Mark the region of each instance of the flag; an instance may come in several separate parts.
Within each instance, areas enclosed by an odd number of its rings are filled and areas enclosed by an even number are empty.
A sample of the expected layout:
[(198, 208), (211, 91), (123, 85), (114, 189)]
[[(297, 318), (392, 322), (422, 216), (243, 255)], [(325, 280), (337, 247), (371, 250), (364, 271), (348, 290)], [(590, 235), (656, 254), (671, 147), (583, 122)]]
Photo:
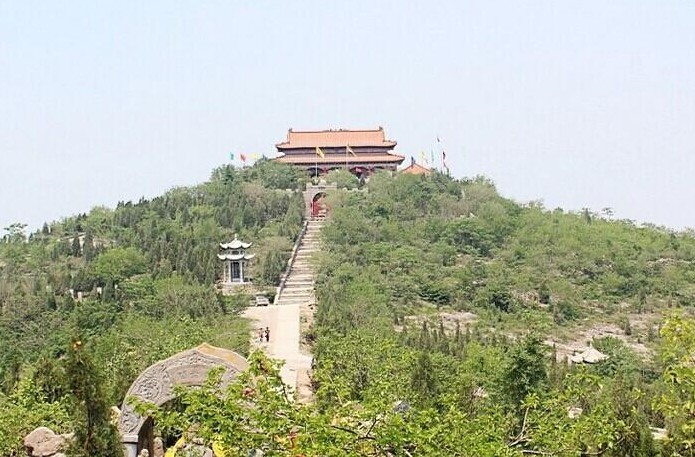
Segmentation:
[(350, 153), (352, 155), (356, 157), (356, 154), (352, 148), (348, 145), (346, 145), (346, 153)]
[(240, 155), (240, 159), (242, 162), (246, 162), (247, 158), (247, 156), (245, 154), (241, 153)]
[(427, 162), (426, 155), (424, 151), (420, 151), (420, 159), (421, 163), (426, 164), (427, 164)]
[(234, 153), (229, 153), (229, 159), (230, 161), (234, 161), (235, 160), (235, 156)]
[(259, 158), (259, 154), (255, 153), (251, 154), (251, 156), (254, 161), (257, 161)]
[(316, 155), (320, 156), (321, 158), (325, 158), (325, 154), (324, 153), (321, 149), (321, 148), (317, 146), (316, 149)]
[(440, 143), (441, 142), (439, 136), (437, 135), (436, 137), (437, 143)]
[(446, 162), (446, 154), (444, 150), (442, 150), (442, 165), (445, 170), (446, 170), (447, 174), (449, 174), (449, 170), (448, 166)]

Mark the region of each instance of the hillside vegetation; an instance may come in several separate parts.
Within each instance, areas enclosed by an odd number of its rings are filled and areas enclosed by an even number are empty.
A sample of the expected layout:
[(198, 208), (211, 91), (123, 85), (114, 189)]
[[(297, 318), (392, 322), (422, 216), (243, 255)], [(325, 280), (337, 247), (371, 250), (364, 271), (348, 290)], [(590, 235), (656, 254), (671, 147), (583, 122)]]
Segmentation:
[[(522, 205), (500, 196), (491, 182), (483, 178), (456, 180), (440, 174), (427, 177), (376, 173), (362, 188), (348, 176), (332, 176), (344, 189), (329, 197), (330, 217), (323, 230), (324, 252), (320, 254), (315, 323), (305, 337), (315, 353), (315, 404), (298, 406), (282, 390), (276, 367), (259, 353), (250, 354), (251, 369), (222, 393), (212, 381), (201, 389), (182, 390), (175, 409), (157, 410), (142, 404), (166, 437), (194, 433), (208, 444), (223, 447), (229, 455), (247, 455), (251, 449), (261, 449), (269, 456), (485, 456), (489, 455), (622, 456), (691, 455), (695, 441), (695, 369), (695, 326), (690, 316), (695, 300), (695, 240), (692, 235), (601, 217), (588, 211), (577, 214), (545, 209), (538, 203)], [(278, 279), (301, 224), (303, 204), (297, 192), (303, 182), (297, 171), (265, 162), (247, 169), (220, 168), (209, 182), (192, 188), (176, 189), (156, 199), (121, 204), (114, 210), (100, 209), (47, 226), (24, 243), (20, 226), (10, 227), (1, 248), (0, 327), (2, 393), (0, 404), (0, 454), (18, 452), (18, 435), (40, 423), (62, 430), (85, 427), (75, 407), (80, 381), (93, 377), (104, 390), (98, 396), (106, 405), (120, 403), (125, 390), (140, 370), (152, 362), (203, 341), (247, 352), (246, 329), (235, 313), (248, 302), (215, 293), (217, 243), (236, 234), (257, 244), (256, 282), (271, 285)], [(590, 344), (610, 357), (593, 365), (567, 365), (563, 348)], [(653, 440), (651, 427), (667, 428), (668, 440)], [(88, 292), (90, 297), (75, 303), (68, 289)], [(87, 359), (74, 362), (83, 340)]]
[[(653, 227), (639, 227), (629, 221), (608, 221), (587, 211), (577, 214), (545, 210), (540, 204), (520, 205), (498, 195), (492, 183), (482, 177), (458, 182), (438, 174), (431, 178), (376, 175), (369, 182), (366, 192), (342, 192), (333, 197), (331, 219), (323, 232), (329, 255), (324, 256), (315, 329), (316, 378), (318, 402), (324, 409), (354, 401), (383, 410), (401, 401), (415, 409), (413, 427), (423, 427), (404, 440), (425, 455), (655, 455), (658, 451), (648, 426), (669, 427), (673, 441), (667, 443), (665, 455), (691, 448), (693, 417), (665, 406), (669, 400), (687, 402), (694, 390), (683, 386), (695, 378), (692, 366), (672, 378), (675, 346), (681, 356), (693, 350), (691, 327), (682, 326), (689, 321), (673, 316), (663, 328), (663, 317), (690, 313), (695, 297), (695, 240), (692, 235)], [(598, 324), (614, 323), (615, 334), (582, 341), (583, 346), (591, 343), (611, 358), (593, 366), (568, 366), (560, 353), (542, 340), (567, 340)], [(632, 350), (630, 342), (647, 349), (640, 354)], [(569, 410), (583, 412), (572, 419)]]
[(285, 266), (303, 218), (303, 199), (297, 191), (303, 184), (303, 177), (293, 169), (265, 161), (250, 169), (221, 168), (214, 171), (209, 182), (193, 187), (173, 189), (160, 197), (119, 203), (115, 209), (100, 208), (46, 225), (26, 239), (21, 223), (7, 228), (0, 247), (0, 455), (21, 455), (21, 437), (39, 424), (53, 426), (58, 432), (71, 430), (80, 417), (71, 405), (70, 373), (65, 373), (72, 340), (84, 342), (98, 376), (103, 382), (103, 401), (108, 405), (120, 405), (128, 388), (140, 372), (152, 363), (204, 342), (248, 353), (247, 326), (236, 314), (247, 304), (247, 297), (224, 297), (212, 287), (221, 267), (216, 257), (219, 243), (231, 240), (235, 234), (254, 243), (258, 260), (252, 273), (257, 284), (274, 286)]

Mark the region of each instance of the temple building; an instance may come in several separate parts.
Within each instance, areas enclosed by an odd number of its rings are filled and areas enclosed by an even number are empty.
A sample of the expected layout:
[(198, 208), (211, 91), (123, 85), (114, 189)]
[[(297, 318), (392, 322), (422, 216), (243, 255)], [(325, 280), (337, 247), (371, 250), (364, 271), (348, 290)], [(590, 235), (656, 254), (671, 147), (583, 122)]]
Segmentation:
[(413, 157), (411, 157), (411, 164), (400, 172), (406, 174), (421, 175), (430, 175), (433, 171), (429, 168), (424, 166), (417, 163)]
[(245, 278), (244, 273), (247, 268), (247, 264), (256, 254), (247, 254), (246, 251), (251, 245), (251, 243), (246, 243), (238, 239), (235, 233), (234, 240), (228, 243), (220, 243), (220, 248), (221, 252), (217, 258), (223, 262), (222, 284), (227, 286), (234, 285), (239, 285), (248, 282)]
[(276, 148), (281, 155), (273, 160), (303, 168), (312, 176), (317, 176), (335, 169), (346, 169), (359, 177), (368, 175), (375, 170), (380, 169), (394, 171), (404, 160), (404, 156), (398, 155), (393, 152), (397, 142), (386, 139), (384, 129), (380, 127), (375, 130), (345, 130), (297, 131), (289, 130), (286, 141), (276, 144)]

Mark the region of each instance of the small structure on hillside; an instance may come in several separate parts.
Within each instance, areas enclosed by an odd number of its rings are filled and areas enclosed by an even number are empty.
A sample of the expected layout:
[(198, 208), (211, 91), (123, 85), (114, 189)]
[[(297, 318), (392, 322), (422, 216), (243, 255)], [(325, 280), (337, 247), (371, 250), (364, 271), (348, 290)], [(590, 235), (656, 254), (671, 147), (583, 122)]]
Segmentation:
[(407, 174), (420, 175), (430, 175), (433, 171), (429, 168), (419, 164), (415, 161), (414, 157), (411, 157), (411, 164), (407, 167), (402, 170), (401, 169), (401, 173)]
[(226, 286), (241, 285), (247, 283), (244, 272), (247, 268), (247, 264), (256, 254), (249, 254), (245, 251), (253, 244), (244, 242), (238, 239), (236, 233), (232, 242), (224, 243), (220, 243), (220, 251), (217, 258), (223, 262), (222, 284)]
[(582, 352), (578, 354), (573, 355), (569, 358), (570, 362), (575, 363), (585, 363), (594, 364), (605, 360), (610, 357), (602, 353), (591, 346)]
[(337, 186), (336, 183), (327, 183), (322, 179), (317, 185), (307, 185), (304, 195), (305, 205), (305, 214), (312, 219), (322, 218), (327, 215), (328, 209), (325, 199), (328, 193), (337, 190)]

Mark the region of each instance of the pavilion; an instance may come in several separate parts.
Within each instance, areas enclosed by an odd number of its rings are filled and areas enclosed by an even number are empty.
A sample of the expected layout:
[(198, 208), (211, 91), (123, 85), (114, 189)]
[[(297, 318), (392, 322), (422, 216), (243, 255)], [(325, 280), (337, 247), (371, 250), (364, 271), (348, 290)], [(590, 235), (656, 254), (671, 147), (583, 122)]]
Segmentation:
[(273, 159), (278, 162), (290, 164), (305, 169), (312, 176), (317, 176), (335, 169), (346, 169), (359, 177), (364, 177), (379, 169), (395, 171), (404, 160), (404, 156), (398, 155), (393, 152), (397, 142), (386, 139), (384, 129), (380, 127), (375, 130), (346, 130), (296, 131), (289, 129), (286, 141), (276, 144), (276, 148), (281, 155)]
[(247, 264), (256, 254), (249, 254), (245, 251), (253, 244), (244, 242), (238, 239), (236, 233), (233, 240), (228, 243), (220, 243), (220, 247), (221, 253), (216, 257), (223, 262), (222, 285), (227, 286), (242, 285), (248, 282), (245, 278), (244, 270), (247, 269)]

